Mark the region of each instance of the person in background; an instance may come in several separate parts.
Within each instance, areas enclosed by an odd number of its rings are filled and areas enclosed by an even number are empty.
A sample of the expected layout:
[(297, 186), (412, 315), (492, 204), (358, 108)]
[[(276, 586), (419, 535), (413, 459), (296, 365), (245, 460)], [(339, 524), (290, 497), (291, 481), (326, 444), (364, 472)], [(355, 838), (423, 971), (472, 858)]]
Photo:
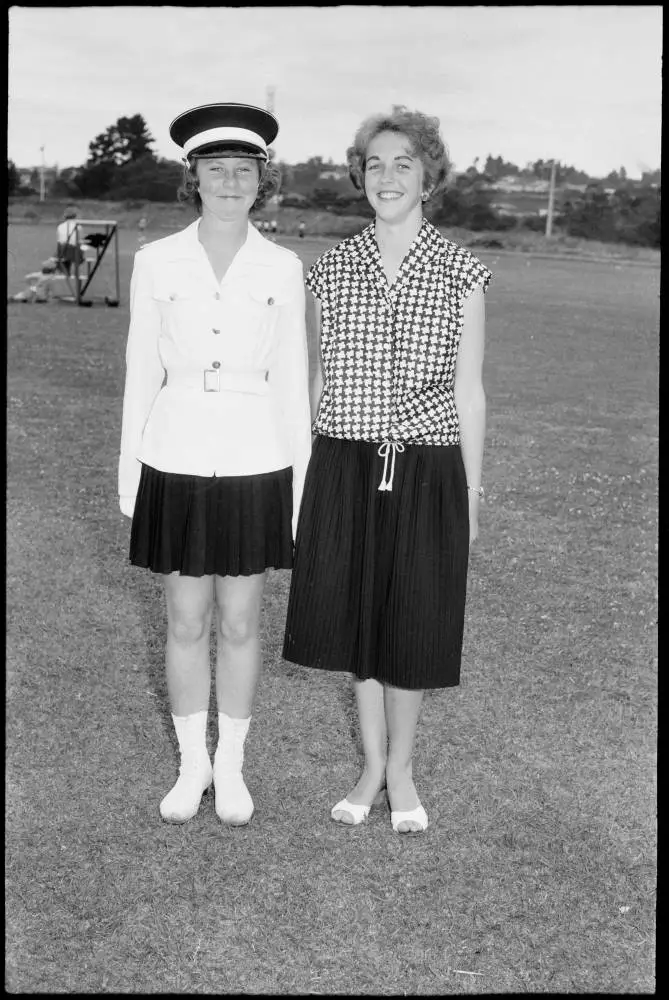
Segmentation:
[(47, 303), (53, 298), (65, 298), (72, 295), (65, 275), (58, 272), (58, 260), (54, 257), (50, 257), (42, 263), (40, 270), (24, 275), (27, 286), (24, 290), (7, 297), (8, 302), (40, 303)]
[(278, 232), (278, 226), (277, 221), (278, 220), (274, 219), (271, 222), (271, 234), (273, 238), (276, 238), (276, 236)]
[(56, 254), (60, 266), (68, 276), (71, 272), (72, 266), (83, 262), (83, 255), (77, 237), (76, 224), (78, 213), (76, 206), (69, 204), (64, 211), (63, 220), (57, 227), (57, 249)]
[(299, 238), (304, 238), (305, 230), (305, 225), (304, 221), (299, 222), (298, 230)]
[(146, 216), (142, 216), (138, 222), (138, 229), (137, 244), (140, 249), (144, 245), (146, 241), (146, 230), (148, 223)]
[(384, 789), (390, 802), (392, 830), (401, 833), (425, 831), (429, 820), (415, 788), (412, 764), (414, 740), (425, 690), (458, 685), (460, 674), (469, 545), (477, 539), (485, 424), (485, 396), (482, 379), (484, 344), (484, 291), (492, 275), (468, 250), (444, 238), (423, 216), (423, 204), (445, 185), (450, 165), (437, 119), (396, 106), (390, 114), (373, 115), (362, 123), (348, 152), (349, 173), (376, 213), (368, 228), (324, 252), (309, 270), (305, 284), (313, 292), (321, 359), (312, 388), (315, 440), (305, 483), (290, 590), (283, 655), (290, 662), (353, 674), (364, 757), (363, 774), (331, 812), (334, 821), (355, 825), (365, 820)]
[[(242, 825), (250, 821), (255, 807), (242, 775), (244, 749), (261, 668), (259, 621), (267, 568), (292, 568), (294, 530), (311, 443), (303, 271), (297, 255), (263, 238), (249, 222), (249, 212), (278, 190), (279, 170), (268, 162), (268, 146), (279, 130), (274, 116), (250, 105), (218, 103), (187, 110), (172, 122), (169, 133), (186, 157), (181, 200), (192, 200), (201, 216), (183, 231), (148, 244), (136, 253), (132, 277), (119, 472), (120, 510), (131, 519), (130, 562), (162, 576), (167, 606), (166, 679), (174, 726), (180, 750), (180, 773), (175, 785), (159, 804), (163, 820), (181, 824), (194, 816), (213, 778), (216, 814), (225, 824)], [(212, 767), (206, 743), (210, 682), (210, 625), (215, 608), (217, 620), (216, 683), (218, 742)]]

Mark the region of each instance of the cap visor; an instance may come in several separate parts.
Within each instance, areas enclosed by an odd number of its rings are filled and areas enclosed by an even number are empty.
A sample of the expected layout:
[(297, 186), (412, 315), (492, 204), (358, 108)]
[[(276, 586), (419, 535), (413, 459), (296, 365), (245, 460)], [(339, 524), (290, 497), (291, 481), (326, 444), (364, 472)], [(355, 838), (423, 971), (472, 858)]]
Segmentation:
[(222, 143), (220, 142), (209, 143), (197, 148), (189, 153), (187, 156), (201, 158), (246, 157), (266, 160), (268, 157), (265, 152), (256, 146), (241, 142)]

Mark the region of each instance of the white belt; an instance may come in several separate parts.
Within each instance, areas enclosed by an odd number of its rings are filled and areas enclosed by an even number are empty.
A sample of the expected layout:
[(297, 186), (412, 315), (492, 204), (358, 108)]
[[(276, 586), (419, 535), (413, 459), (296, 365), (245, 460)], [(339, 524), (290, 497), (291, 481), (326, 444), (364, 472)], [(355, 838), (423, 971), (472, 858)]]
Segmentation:
[(267, 371), (263, 370), (247, 372), (224, 371), (219, 369), (207, 369), (197, 374), (182, 375), (178, 373), (168, 374), (166, 387), (172, 389), (182, 389), (206, 392), (219, 392), (224, 391), (264, 395), (268, 393)]
[[(404, 445), (400, 443), (386, 441), (378, 448), (378, 453), (380, 457), (384, 458), (384, 466), (382, 480), (378, 487), (378, 491), (392, 491), (392, 486), (394, 475), (396, 454), (404, 452)], [(390, 457), (390, 470), (388, 474), (388, 465)]]

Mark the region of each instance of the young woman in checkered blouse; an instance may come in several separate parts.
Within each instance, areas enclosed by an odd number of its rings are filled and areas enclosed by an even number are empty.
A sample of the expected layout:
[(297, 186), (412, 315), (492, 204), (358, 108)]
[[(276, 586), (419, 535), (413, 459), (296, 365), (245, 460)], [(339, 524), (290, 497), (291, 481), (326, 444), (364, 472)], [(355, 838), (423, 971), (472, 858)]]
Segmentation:
[(469, 546), (477, 538), (485, 423), (485, 397), (482, 379), (484, 344), (484, 291), (492, 275), (470, 252), (446, 239), (423, 216), (423, 204), (445, 185), (450, 166), (437, 119), (398, 106), (388, 115), (374, 115), (362, 123), (347, 154), (351, 178), (375, 211), (375, 221), (362, 232), (325, 252), (311, 267), (305, 283), (314, 295), (321, 357), (312, 392), (314, 442), (300, 510), (284, 644), (284, 658), (303, 665), (353, 673), (365, 764), (358, 782), (330, 812), (335, 821), (355, 825), (366, 819), (372, 805), (388, 794), (393, 829), (399, 833), (425, 831), (428, 821), (412, 777), (413, 746), (424, 690), (459, 684)]

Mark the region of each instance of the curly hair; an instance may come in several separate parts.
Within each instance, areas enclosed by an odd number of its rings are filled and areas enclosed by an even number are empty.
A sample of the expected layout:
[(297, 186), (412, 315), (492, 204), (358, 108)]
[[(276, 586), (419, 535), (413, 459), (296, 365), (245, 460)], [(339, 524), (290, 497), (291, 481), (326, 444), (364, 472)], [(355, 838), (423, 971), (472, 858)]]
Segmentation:
[(394, 105), (390, 113), (380, 113), (369, 116), (360, 125), (346, 154), (350, 178), (357, 190), (364, 191), (364, 183), (367, 149), (371, 141), (382, 132), (395, 132), (406, 136), (410, 143), (413, 153), (422, 161), (428, 196), (432, 195), (446, 186), (451, 167), (449, 155), (439, 130), (439, 119), (416, 111), (411, 111), (403, 105)]
[[(263, 161), (258, 159), (259, 181), (257, 196), (250, 210), (262, 208), (270, 198), (277, 194), (281, 185), (281, 173), (279, 167), (271, 161)], [(184, 164), (182, 183), (177, 192), (177, 197), (179, 201), (193, 204), (197, 211), (201, 212), (202, 202), (198, 189), (199, 185), (196, 171), (197, 155), (195, 154), (188, 157)], [(227, 156), (236, 154), (240, 156), (249, 155), (244, 149), (235, 150), (225, 146), (225, 152)], [(210, 151), (207, 156), (212, 156)]]

